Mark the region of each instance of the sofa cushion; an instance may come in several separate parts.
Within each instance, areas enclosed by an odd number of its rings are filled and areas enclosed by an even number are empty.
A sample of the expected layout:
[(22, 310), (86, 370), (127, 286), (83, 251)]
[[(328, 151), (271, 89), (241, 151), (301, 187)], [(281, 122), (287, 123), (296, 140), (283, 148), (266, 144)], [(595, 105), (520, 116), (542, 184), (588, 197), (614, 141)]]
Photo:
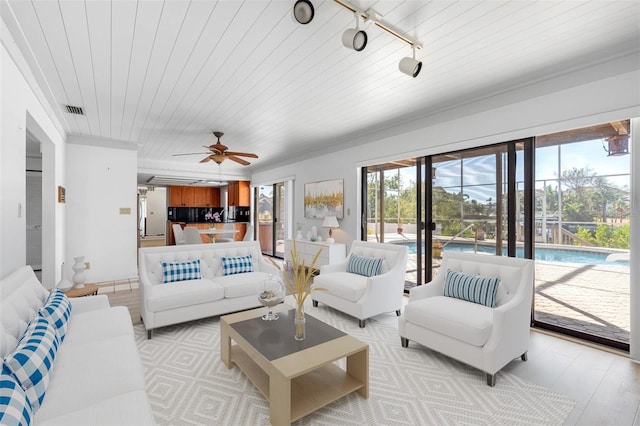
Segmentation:
[(269, 278), (269, 274), (262, 272), (250, 272), (248, 273), (238, 274), (219, 277), (214, 278), (215, 282), (221, 285), (224, 289), (224, 298), (234, 298), (255, 295), (257, 301), (258, 287), (260, 284)]
[(351, 254), (348, 261), (347, 268), (347, 272), (365, 276), (369, 277), (379, 275), (382, 265), (384, 258), (372, 258), (364, 257), (353, 254)]
[[(69, 340), (61, 346), (55, 361), (55, 368), (51, 375), (51, 385), (47, 393), (45, 402), (35, 415), (35, 424), (47, 423), (47, 420), (57, 424), (78, 425), (119, 424), (137, 424), (134, 420), (124, 420), (118, 423), (117, 419), (122, 419), (122, 414), (101, 411), (103, 418), (98, 420), (90, 416), (81, 421), (63, 423), (57, 418), (63, 418), (70, 413), (89, 408), (98, 407), (106, 400), (133, 392), (144, 392), (145, 388), (143, 369), (141, 364), (139, 352), (133, 335), (124, 335), (86, 342), (76, 341), (71, 345), (72, 331), (70, 330)], [(147, 407), (139, 400), (139, 411), (148, 411)], [(147, 352), (143, 356), (161, 355)], [(78, 320), (74, 315), (71, 326)]]
[(50, 294), (42, 308), (38, 311), (40, 315), (50, 320), (56, 327), (56, 329), (60, 343), (64, 340), (68, 325), (68, 321), (72, 311), (72, 306), (69, 299), (60, 289), (54, 289)]
[(0, 424), (10, 426), (29, 425), (33, 416), (33, 409), (25, 392), (12, 374), (7, 369), (3, 368), (0, 374)]
[(219, 284), (207, 279), (197, 279), (150, 286), (148, 293), (145, 297), (148, 309), (154, 312), (164, 311), (169, 309), (180, 308), (215, 301), (224, 298), (224, 290)]
[(437, 296), (417, 300), (406, 305), (404, 315), (407, 321), (418, 325), (422, 327), (481, 348), (486, 342), (491, 332), (493, 317), (493, 309), (482, 305), (444, 296)]
[(247, 255), (245, 256), (238, 256), (234, 257), (222, 256), (221, 258), (224, 276), (245, 273), (254, 272), (253, 259), (252, 255)]
[(335, 272), (328, 274), (321, 274), (314, 278), (314, 287), (326, 289), (327, 292), (331, 294), (351, 302), (357, 302), (364, 294), (366, 289), (366, 285), (368, 277), (361, 275), (345, 272)]
[(487, 306), (493, 308), (496, 302), (496, 295), (500, 279), (499, 277), (494, 277), (472, 276), (453, 271), (448, 269), (446, 273), (443, 292), (444, 296), (451, 297)]
[(163, 278), (163, 283), (170, 283), (180, 281), (200, 279), (201, 277), (200, 265), (201, 261), (199, 258), (195, 260), (182, 262), (162, 262)]
[(4, 364), (15, 377), (25, 391), (34, 411), (39, 408), (44, 398), (50, 379), (50, 375), (59, 345), (59, 341), (55, 326), (47, 319), (38, 315), (28, 326), (24, 336), (20, 341), (14, 352), (5, 358)]

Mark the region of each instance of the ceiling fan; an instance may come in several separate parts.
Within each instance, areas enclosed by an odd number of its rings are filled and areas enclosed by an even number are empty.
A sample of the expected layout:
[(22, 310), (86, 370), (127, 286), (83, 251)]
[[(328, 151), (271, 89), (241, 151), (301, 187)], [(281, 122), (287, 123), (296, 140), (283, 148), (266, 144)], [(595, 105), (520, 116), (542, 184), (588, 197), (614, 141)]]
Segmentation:
[(223, 145), (220, 141), (220, 139), (225, 133), (214, 130), (213, 134), (217, 139), (216, 143), (212, 145), (202, 147), (209, 149), (209, 152), (175, 154), (172, 156), (197, 155), (208, 155), (199, 162), (204, 163), (213, 160), (216, 164), (221, 164), (227, 158), (242, 165), (249, 165), (251, 163), (240, 157), (258, 158), (257, 154), (229, 151), (227, 146)]

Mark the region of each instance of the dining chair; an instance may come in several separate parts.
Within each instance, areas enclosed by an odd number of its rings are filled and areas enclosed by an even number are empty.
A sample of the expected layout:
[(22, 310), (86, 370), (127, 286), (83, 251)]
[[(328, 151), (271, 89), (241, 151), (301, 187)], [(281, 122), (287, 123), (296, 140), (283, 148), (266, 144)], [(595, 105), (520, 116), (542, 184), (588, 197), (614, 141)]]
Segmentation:
[(221, 231), (230, 231), (227, 233), (228, 232), (223, 233), (221, 232), (222, 235), (227, 235), (228, 233), (231, 237), (220, 237), (216, 238), (216, 242), (234, 242), (235, 240), (234, 235), (235, 231), (235, 227), (233, 223), (224, 223), (222, 229), (221, 227)]
[(186, 244), (203, 244), (203, 242), (198, 229), (194, 227), (185, 227), (183, 231), (186, 239)]
[(253, 241), (254, 239), (254, 237), (253, 232), (254, 232), (252, 224), (248, 224), (246, 228), (246, 231), (244, 236), (243, 241)]
[(177, 245), (185, 245), (186, 241), (184, 233), (181, 226), (177, 223), (172, 225), (175, 243)]

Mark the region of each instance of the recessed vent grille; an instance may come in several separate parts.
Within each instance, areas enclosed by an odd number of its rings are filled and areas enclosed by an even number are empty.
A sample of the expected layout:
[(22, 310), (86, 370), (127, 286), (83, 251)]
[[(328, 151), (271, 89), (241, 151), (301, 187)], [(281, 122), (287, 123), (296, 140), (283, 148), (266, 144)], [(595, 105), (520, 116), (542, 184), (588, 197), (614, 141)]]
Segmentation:
[(65, 105), (67, 112), (71, 114), (82, 115), (84, 115), (83, 109), (80, 107), (68, 105)]

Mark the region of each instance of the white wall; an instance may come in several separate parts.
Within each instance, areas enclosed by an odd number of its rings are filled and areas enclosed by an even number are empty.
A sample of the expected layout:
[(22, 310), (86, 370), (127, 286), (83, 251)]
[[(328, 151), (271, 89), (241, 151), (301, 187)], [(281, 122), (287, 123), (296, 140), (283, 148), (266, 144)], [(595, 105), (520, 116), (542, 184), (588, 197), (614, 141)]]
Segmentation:
[[(88, 145), (81, 145), (85, 138), (79, 136), (74, 136), (67, 145), (66, 178), (67, 231), (66, 258), (67, 265), (72, 265), (74, 256), (85, 256), (85, 261), (91, 262), (91, 269), (87, 271), (87, 281), (98, 282), (137, 277), (137, 152), (129, 149), (119, 149)], [(120, 208), (130, 209), (129, 214), (120, 214)]]
[(0, 57), (0, 278), (5, 276), (26, 263), (25, 209), (26, 201), (26, 154), (25, 145), (27, 128), (44, 145), (43, 168), (43, 208), (49, 213), (43, 219), (43, 275), (43, 284), (50, 288), (59, 278), (59, 265), (62, 261), (65, 229), (59, 221), (64, 217), (64, 206), (56, 204), (51, 189), (64, 184), (64, 133), (60, 124), (51, 113), (50, 109), (45, 109), (40, 101), (42, 95), (2, 21), (0, 21), (1, 40)]
[(167, 193), (166, 188), (158, 187), (153, 191), (147, 191), (146, 196), (147, 215), (146, 220), (146, 235), (150, 236), (166, 234), (167, 220)]

